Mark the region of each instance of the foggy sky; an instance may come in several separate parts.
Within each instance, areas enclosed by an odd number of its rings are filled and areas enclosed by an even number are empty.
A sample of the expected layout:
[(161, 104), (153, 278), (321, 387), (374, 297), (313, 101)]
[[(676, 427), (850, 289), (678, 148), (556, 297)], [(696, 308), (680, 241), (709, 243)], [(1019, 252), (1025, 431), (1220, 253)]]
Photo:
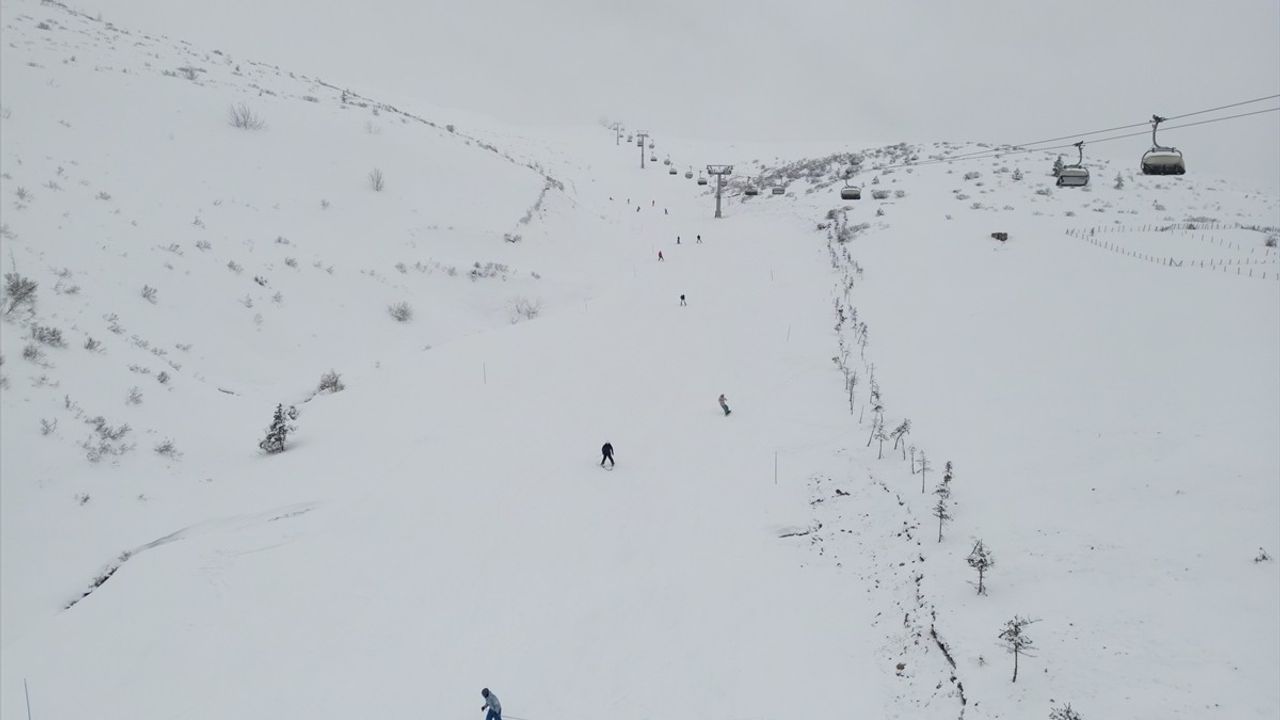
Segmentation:
[[(1280, 91), (1280, 3), (1275, 0), (1167, 1), (1126, 0), (1054, 2), (1027, 0), (842, 2), (838, 0), (651, 0), (647, 2), (604, 2), (588, 0), (375, 0), (344, 4), (288, 0), (86, 0), (73, 5), (127, 27), (160, 33), (323, 78), (405, 107), (420, 102), (475, 111), (517, 124), (580, 123), (607, 116), (650, 131), (694, 138), (878, 142), (956, 140), (1016, 143), (1142, 121), (1152, 114), (1175, 115)], [(1160, 139), (1185, 151), (1189, 171), (1225, 176), (1271, 192), (1280, 190), (1280, 112), (1166, 134)], [(1089, 151), (1134, 166), (1149, 140), (1138, 138), (1097, 145)], [(1276, 100), (1231, 112), (1280, 105)]]

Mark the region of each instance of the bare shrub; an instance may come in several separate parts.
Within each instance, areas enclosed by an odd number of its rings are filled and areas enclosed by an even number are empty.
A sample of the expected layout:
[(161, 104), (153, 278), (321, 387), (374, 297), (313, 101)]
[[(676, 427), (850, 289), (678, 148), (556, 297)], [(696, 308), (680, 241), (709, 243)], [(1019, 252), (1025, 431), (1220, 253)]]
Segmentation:
[(298, 262), (296, 258), (290, 257), (285, 257), (284, 263), (289, 267), (297, 269), (298, 265)]
[(126, 403), (130, 405), (138, 405), (142, 403), (143, 395), (141, 391), (137, 386), (132, 386), (128, 392)]
[(385, 181), (383, 173), (380, 169), (374, 168), (368, 175), (370, 186), (375, 192), (381, 192), (385, 186)]
[(243, 271), (243, 268), (244, 267), (232, 260), (228, 262), (226, 267), (234, 273), (239, 274)]
[(540, 315), (542, 308), (542, 304), (540, 300), (530, 300), (520, 296), (513, 301), (511, 309), (512, 314), (511, 321), (513, 324), (524, 320), (531, 320), (536, 318)]
[(32, 338), (39, 343), (55, 347), (63, 347), (65, 343), (60, 329), (48, 326), (42, 326), (34, 323), (31, 328)]
[(38, 363), (43, 360), (43, 352), (33, 343), (28, 343), (24, 348), (22, 354), (23, 358), (29, 361)]
[(41, 434), (46, 437), (56, 431), (58, 422), (56, 418), (51, 421), (43, 418), (40, 420), (41, 426)]
[(157, 381), (162, 384), (167, 384), (170, 379), (170, 377), (167, 371), (160, 371), (156, 376)]
[(229, 108), (228, 116), (229, 124), (236, 128), (248, 130), (260, 130), (265, 128), (265, 120), (254, 111), (246, 103), (238, 103)]
[(25, 187), (20, 186), (15, 189), (15, 197), (21, 202), (28, 203), (35, 198)]
[(388, 306), (389, 313), (397, 322), (409, 322), (413, 317), (413, 309), (407, 302), (403, 301)]
[(38, 285), (35, 281), (23, 276), (16, 272), (5, 273), (4, 291), (9, 303), (6, 313), (10, 313), (16, 308), (22, 305), (34, 307)]
[(141, 295), (144, 299), (153, 304), (156, 304), (157, 300), (157, 289), (145, 284), (141, 291)]
[(165, 439), (153, 448), (155, 453), (161, 456), (174, 460), (178, 460), (182, 458), (182, 453), (178, 451), (174, 442), (170, 439)]
[(100, 352), (102, 348), (102, 343), (90, 336), (88, 336), (82, 348), (91, 352)]
[(322, 375), (318, 385), (317, 391), (323, 393), (334, 393), (339, 392), (345, 389), (345, 385), (341, 381), (340, 374), (333, 370), (330, 370)]

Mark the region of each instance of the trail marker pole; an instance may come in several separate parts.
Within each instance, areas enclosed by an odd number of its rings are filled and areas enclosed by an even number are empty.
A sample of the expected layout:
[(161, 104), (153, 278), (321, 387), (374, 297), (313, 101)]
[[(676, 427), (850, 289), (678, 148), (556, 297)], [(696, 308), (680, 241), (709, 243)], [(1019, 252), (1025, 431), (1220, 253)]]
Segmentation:
[(721, 205), (722, 190), (724, 186), (724, 177), (731, 174), (733, 170), (733, 165), (707, 165), (706, 168), (708, 174), (716, 177), (716, 204), (714, 218), (722, 218)]
[(775, 450), (774, 457), (774, 483), (776, 487), (778, 478), (778, 454)]
[(29, 695), (29, 690), (27, 680), (28, 679), (24, 678), (24, 692), (26, 703), (27, 714), (28, 720), (32, 719)]

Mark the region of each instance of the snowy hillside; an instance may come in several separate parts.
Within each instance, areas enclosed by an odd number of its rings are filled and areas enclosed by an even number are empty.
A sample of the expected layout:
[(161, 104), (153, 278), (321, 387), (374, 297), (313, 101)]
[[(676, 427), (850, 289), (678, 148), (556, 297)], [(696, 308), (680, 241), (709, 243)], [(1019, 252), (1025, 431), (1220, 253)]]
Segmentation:
[[(513, 720), (796, 717), (823, 714), (902, 718), (1035, 718), (1068, 701), (1085, 717), (1271, 718), (1280, 713), (1280, 584), (1273, 555), (1280, 547), (1280, 255), (1280, 199), (1204, 175), (1145, 178), (1134, 167), (1095, 162), (1089, 188), (1054, 188), (1049, 157), (946, 142), (818, 149), (702, 143), (655, 135), (654, 161), (603, 127), (523, 128), (431, 107), (395, 107), (337, 83), (106, 23), (54, 2), (7, 0), (0, 7), (0, 216), (6, 291), (0, 346), (0, 718), (36, 717), (211, 718), (465, 717), (492, 686)], [(711, 162), (736, 163), (717, 221), (710, 189), (684, 177)], [(298, 410), (283, 454), (258, 450), (277, 403)], [(1014, 667), (996, 635), (1018, 615), (1035, 645)], [(966, 558), (980, 539), (995, 557), (981, 596)], [(942, 531), (934, 514), (946, 463), (953, 466)], [(617, 469), (598, 468), (604, 441), (617, 447)], [(863, 199), (839, 200), (848, 170)]]

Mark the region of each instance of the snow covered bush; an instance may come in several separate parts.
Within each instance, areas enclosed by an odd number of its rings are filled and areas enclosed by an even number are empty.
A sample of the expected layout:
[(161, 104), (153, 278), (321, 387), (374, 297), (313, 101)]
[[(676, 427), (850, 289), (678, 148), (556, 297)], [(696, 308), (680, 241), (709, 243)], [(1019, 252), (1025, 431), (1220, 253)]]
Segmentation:
[(512, 324), (525, 320), (532, 320), (539, 316), (542, 309), (542, 304), (540, 300), (532, 300), (522, 297), (518, 297), (512, 302), (511, 319)]
[(402, 301), (388, 306), (388, 313), (398, 322), (409, 322), (413, 317), (413, 308), (406, 302)]
[(153, 448), (155, 453), (163, 457), (175, 460), (181, 459), (182, 453), (178, 451), (173, 441), (169, 439), (164, 440)]
[(1122, 176), (1120, 172), (1118, 172), (1115, 178), (1114, 189), (1119, 190), (1123, 189), (1125, 184)]
[(317, 392), (324, 393), (334, 393), (339, 392), (345, 389), (345, 385), (341, 382), (340, 375), (334, 370), (330, 370), (322, 375), (318, 385)]
[(38, 363), (43, 360), (43, 352), (33, 343), (29, 343), (23, 348), (22, 357), (29, 361)]
[(141, 404), (143, 397), (141, 390), (136, 386), (132, 386), (128, 392), (126, 402), (131, 405), (137, 405)]
[(102, 343), (88, 335), (83, 346), (84, 349), (93, 352), (99, 352), (102, 348)]
[(34, 281), (15, 272), (5, 274), (4, 292), (9, 304), (6, 313), (10, 313), (19, 306), (23, 305), (34, 306), (38, 284)]
[(1014, 181), (1021, 181), (1023, 178), (1023, 174), (1020, 168), (1014, 170), (1010, 178)]
[(255, 112), (245, 103), (239, 103), (230, 107), (228, 115), (229, 124), (236, 128), (248, 130), (260, 130), (266, 127), (264, 119)]
[(381, 170), (375, 167), (368, 175), (370, 186), (375, 192), (381, 192), (385, 186), (385, 181), (384, 176)]
[(144, 299), (153, 304), (157, 303), (157, 289), (145, 284), (141, 291), (141, 295)]

